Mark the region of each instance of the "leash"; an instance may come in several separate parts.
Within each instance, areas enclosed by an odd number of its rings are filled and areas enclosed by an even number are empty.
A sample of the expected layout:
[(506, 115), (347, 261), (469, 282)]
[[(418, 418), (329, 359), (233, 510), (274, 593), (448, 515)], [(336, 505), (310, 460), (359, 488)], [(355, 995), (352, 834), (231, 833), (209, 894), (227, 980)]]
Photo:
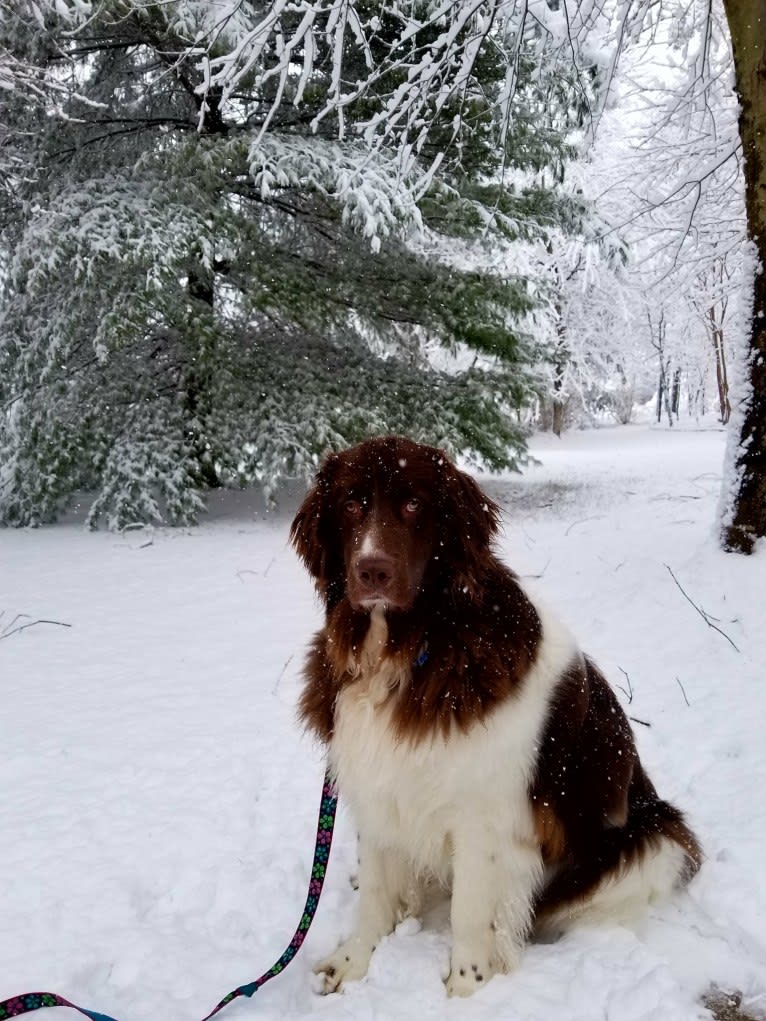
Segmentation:
[[(235, 999), (241, 996), (250, 997), (265, 983), (282, 972), (297, 954), (304, 941), (316, 913), (326, 874), (336, 814), (337, 798), (328, 770), (325, 775), (318, 817), (315, 849), (307, 897), (302, 916), (290, 943), (272, 967), (257, 979), (241, 986), (226, 995), (201, 1021), (207, 1021)], [(44, 992), (22, 994), (0, 1002), (0, 1021), (20, 1016), (45, 1007), (66, 1006), (95, 1021), (116, 1021), (112, 1017), (79, 1006), (56, 994)]]

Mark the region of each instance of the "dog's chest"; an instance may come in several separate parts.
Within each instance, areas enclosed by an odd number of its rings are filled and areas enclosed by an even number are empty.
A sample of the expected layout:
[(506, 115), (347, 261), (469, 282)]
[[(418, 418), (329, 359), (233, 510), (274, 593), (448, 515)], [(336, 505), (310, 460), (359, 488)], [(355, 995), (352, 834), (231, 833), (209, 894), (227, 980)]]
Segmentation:
[(397, 848), (420, 867), (440, 876), (448, 875), (452, 836), (465, 823), (492, 829), (506, 836), (530, 837), (532, 823), (527, 793), (543, 716), (541, 700), (524, 693), (463, 733), (455, 728), (446, 738), (436, 728), (431, 736), (414, 741), (396, 735), (391, 724), (392, 700), (401, 696), (397, 685), (414, 683), (412, 678), (395, 677), (385, 662), (369, 657), (356, 680), (343, 688), (336, 703), (334, 733), (329, 752), (341, 795), (352, 811), (358, 830), (381, 847)]

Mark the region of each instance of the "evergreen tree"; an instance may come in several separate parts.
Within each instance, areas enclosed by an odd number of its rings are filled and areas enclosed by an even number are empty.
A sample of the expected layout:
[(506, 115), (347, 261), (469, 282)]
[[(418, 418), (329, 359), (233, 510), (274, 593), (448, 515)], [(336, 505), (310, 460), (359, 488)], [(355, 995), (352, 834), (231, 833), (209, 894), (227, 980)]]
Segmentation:
[(188, 0), (159, 4), (137, 0), (0, 2), (2, 117), (0, 236), (0, 520), (14, 525), (50, 521), (79, 488), (96, 492), (88, 521), (120, 527), (137, 520), (193, 521), (207, 487), (262, 482), (270, 492), (288, 475), (310, 473), (320, 452), (375, 432), (398, 431), (472, 455), (495, 469), (523, 460), (523, 438), (513, 413), (530, 399), (544, 352), (528, 331), (539, 290), (530, 279), (507, 272), (504, 252), (519, 239), (544, 239), (552, 229), (580, 229), (586, 210), (555, 184), (567, 155), (565, 118), (544, 117), (557, 62), (539, 70), (539, 40), (523, 25), (502, 19), (503, 3), (317, 3), (244, 2), (230, 8)]

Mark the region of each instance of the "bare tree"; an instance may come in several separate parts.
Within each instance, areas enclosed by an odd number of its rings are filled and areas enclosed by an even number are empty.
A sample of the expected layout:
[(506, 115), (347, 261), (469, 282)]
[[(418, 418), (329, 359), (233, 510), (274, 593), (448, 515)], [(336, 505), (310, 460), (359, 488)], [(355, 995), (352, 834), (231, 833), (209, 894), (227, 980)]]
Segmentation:
[(666, 351), (666, 330), (667, 326), (664, 309), (661, 309), (655, 323), (651, 312), (647, 310), (647, 318), (652, 345), (657, 352), (659, 361), (659, 377), (656, 407), (657, 423), (661, 421), (663, 406), (666, 412), (669, 426), (673, 427), (673, 409), (671, 399), (671, 386), (676, 389), (675, 376), (673, 384), (670, 380), (670, 359)]
[(720, 420), (722, 424), (727, 424), (731, 414), (731, 405), (729, 395), (729, 389), (725, 327), (730, 298), (731, 274), (725, 255), (715, 261), (711, 269), (700, 274), (700, 287), (699, 298), (692, 297), (691, 303), (703, 323), (711, 345), (715, 368)]
[[(626, 56), (648, 51), (655, 45), (675, 51), (682, 76), (671, 83), (662, 75), (658, 86), (648, 91), (636, 80), (636, 98), (645, 102), (652, 130), (642, 130), (635, 147), (637, 157), (652, 155), (653, 179), (645, 175), (637, 209), (629, 223), (637, 225), (629, 240), (635, 250), (642, 240), (646, 265), (657, 255), (671, 261), (663, 277), (680, 294), (680, 284), (707, 272), (721, 256), (746, 264), (730, 291), (752, 295), (752, 317), (745, 306), (738, 314), (748, 320), (737, 362), (744, 370), (740, 391), (731, 402), (731, 437), (724, 488), (724, 510), (721, 539), (724, 549), (750, 553), (758, 539), (766, 536), (766, 238), (766, 19), (762, 0), (615, 0), (613, 11), (614, 50), (608, 86), (616, 95), (618, 62)], [(712, 331), (722, 420), (729, 414), (728, 379), (723, 348), (722, 320), (715, 311), (705, 327)], [(728, 99), (733, 84), (739, 99), (739, 116)], [(591, 0), (573, 0), (579, 10), (592, 9)], [(743, 193), (746, 230), (741, 229), (740, 198)], [(633, 80), (630, 75), (619, 97), (624, 101)], [(748, 280), (747, 262), (756, 270)], [(611, 193), (616, 197), (625, 193), (618, 188)]]

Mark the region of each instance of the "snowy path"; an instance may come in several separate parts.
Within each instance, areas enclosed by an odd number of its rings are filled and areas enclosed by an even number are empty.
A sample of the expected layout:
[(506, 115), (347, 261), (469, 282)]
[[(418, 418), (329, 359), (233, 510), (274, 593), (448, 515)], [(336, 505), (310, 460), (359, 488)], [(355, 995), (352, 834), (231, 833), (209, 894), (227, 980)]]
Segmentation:
[[(322, 770), (321, 754), (298, 732), (293, 713), (303, 648), (320, 615), (309, 582), (285, 540), (294, 498), (276, 515), (254, 514), (255, 497), (228, 493), (199, 529), (111, 534), (85, 532), (77, 520), (37, 531), (0, 531), (0, 632), (42, 617), (72, 626), (38, 625), (0, 640), (2, 843), (0, 854), (0, 999), (28, 989), (48, 989), (125, 1021), (196, 1021), (226, 992), (269, 967), (291, 935), (303, 905)], [(762, 736), (766, 717), (766, 550), (749, 560), (719, 553), (711, 536), (725, 439), (721, 432), (659, 432), (637, 426), (538, 439), (532, 447), (543, 463), (524, 478), (489, 479), (486, 486), (507, 511), (502, 549), (509, 563), (536, 583), (615, 683), (635, 725), (642, 755), (661, 793), (686, 809), (709, 857), (691, 888), (632, 929), (613, 927), (575, 933), (556, 944), (530, 947), (517, 974), (495, 979), (469, 1001), (446, 1001), (441, 980), (449, 953), (443, 921), (407, 922), (376, 951), (369, 976), (340, 996), (319, 998), (309, 968), (349, 926), (354, 895), (346, 880), (356, 858), (352, 828), (342, 814), (322, 905), (305, 949), (289, 970), (255, 996), (230, 1006), (223, 1018), (432, 1021), (574, 1021), (702, 1018), (698, 997), (711, 982), (742, 989), (751, 1010), (766, 1009), (766, 752)], [(740, 649), (707, 626), (676, 586), (665, 565)]]

